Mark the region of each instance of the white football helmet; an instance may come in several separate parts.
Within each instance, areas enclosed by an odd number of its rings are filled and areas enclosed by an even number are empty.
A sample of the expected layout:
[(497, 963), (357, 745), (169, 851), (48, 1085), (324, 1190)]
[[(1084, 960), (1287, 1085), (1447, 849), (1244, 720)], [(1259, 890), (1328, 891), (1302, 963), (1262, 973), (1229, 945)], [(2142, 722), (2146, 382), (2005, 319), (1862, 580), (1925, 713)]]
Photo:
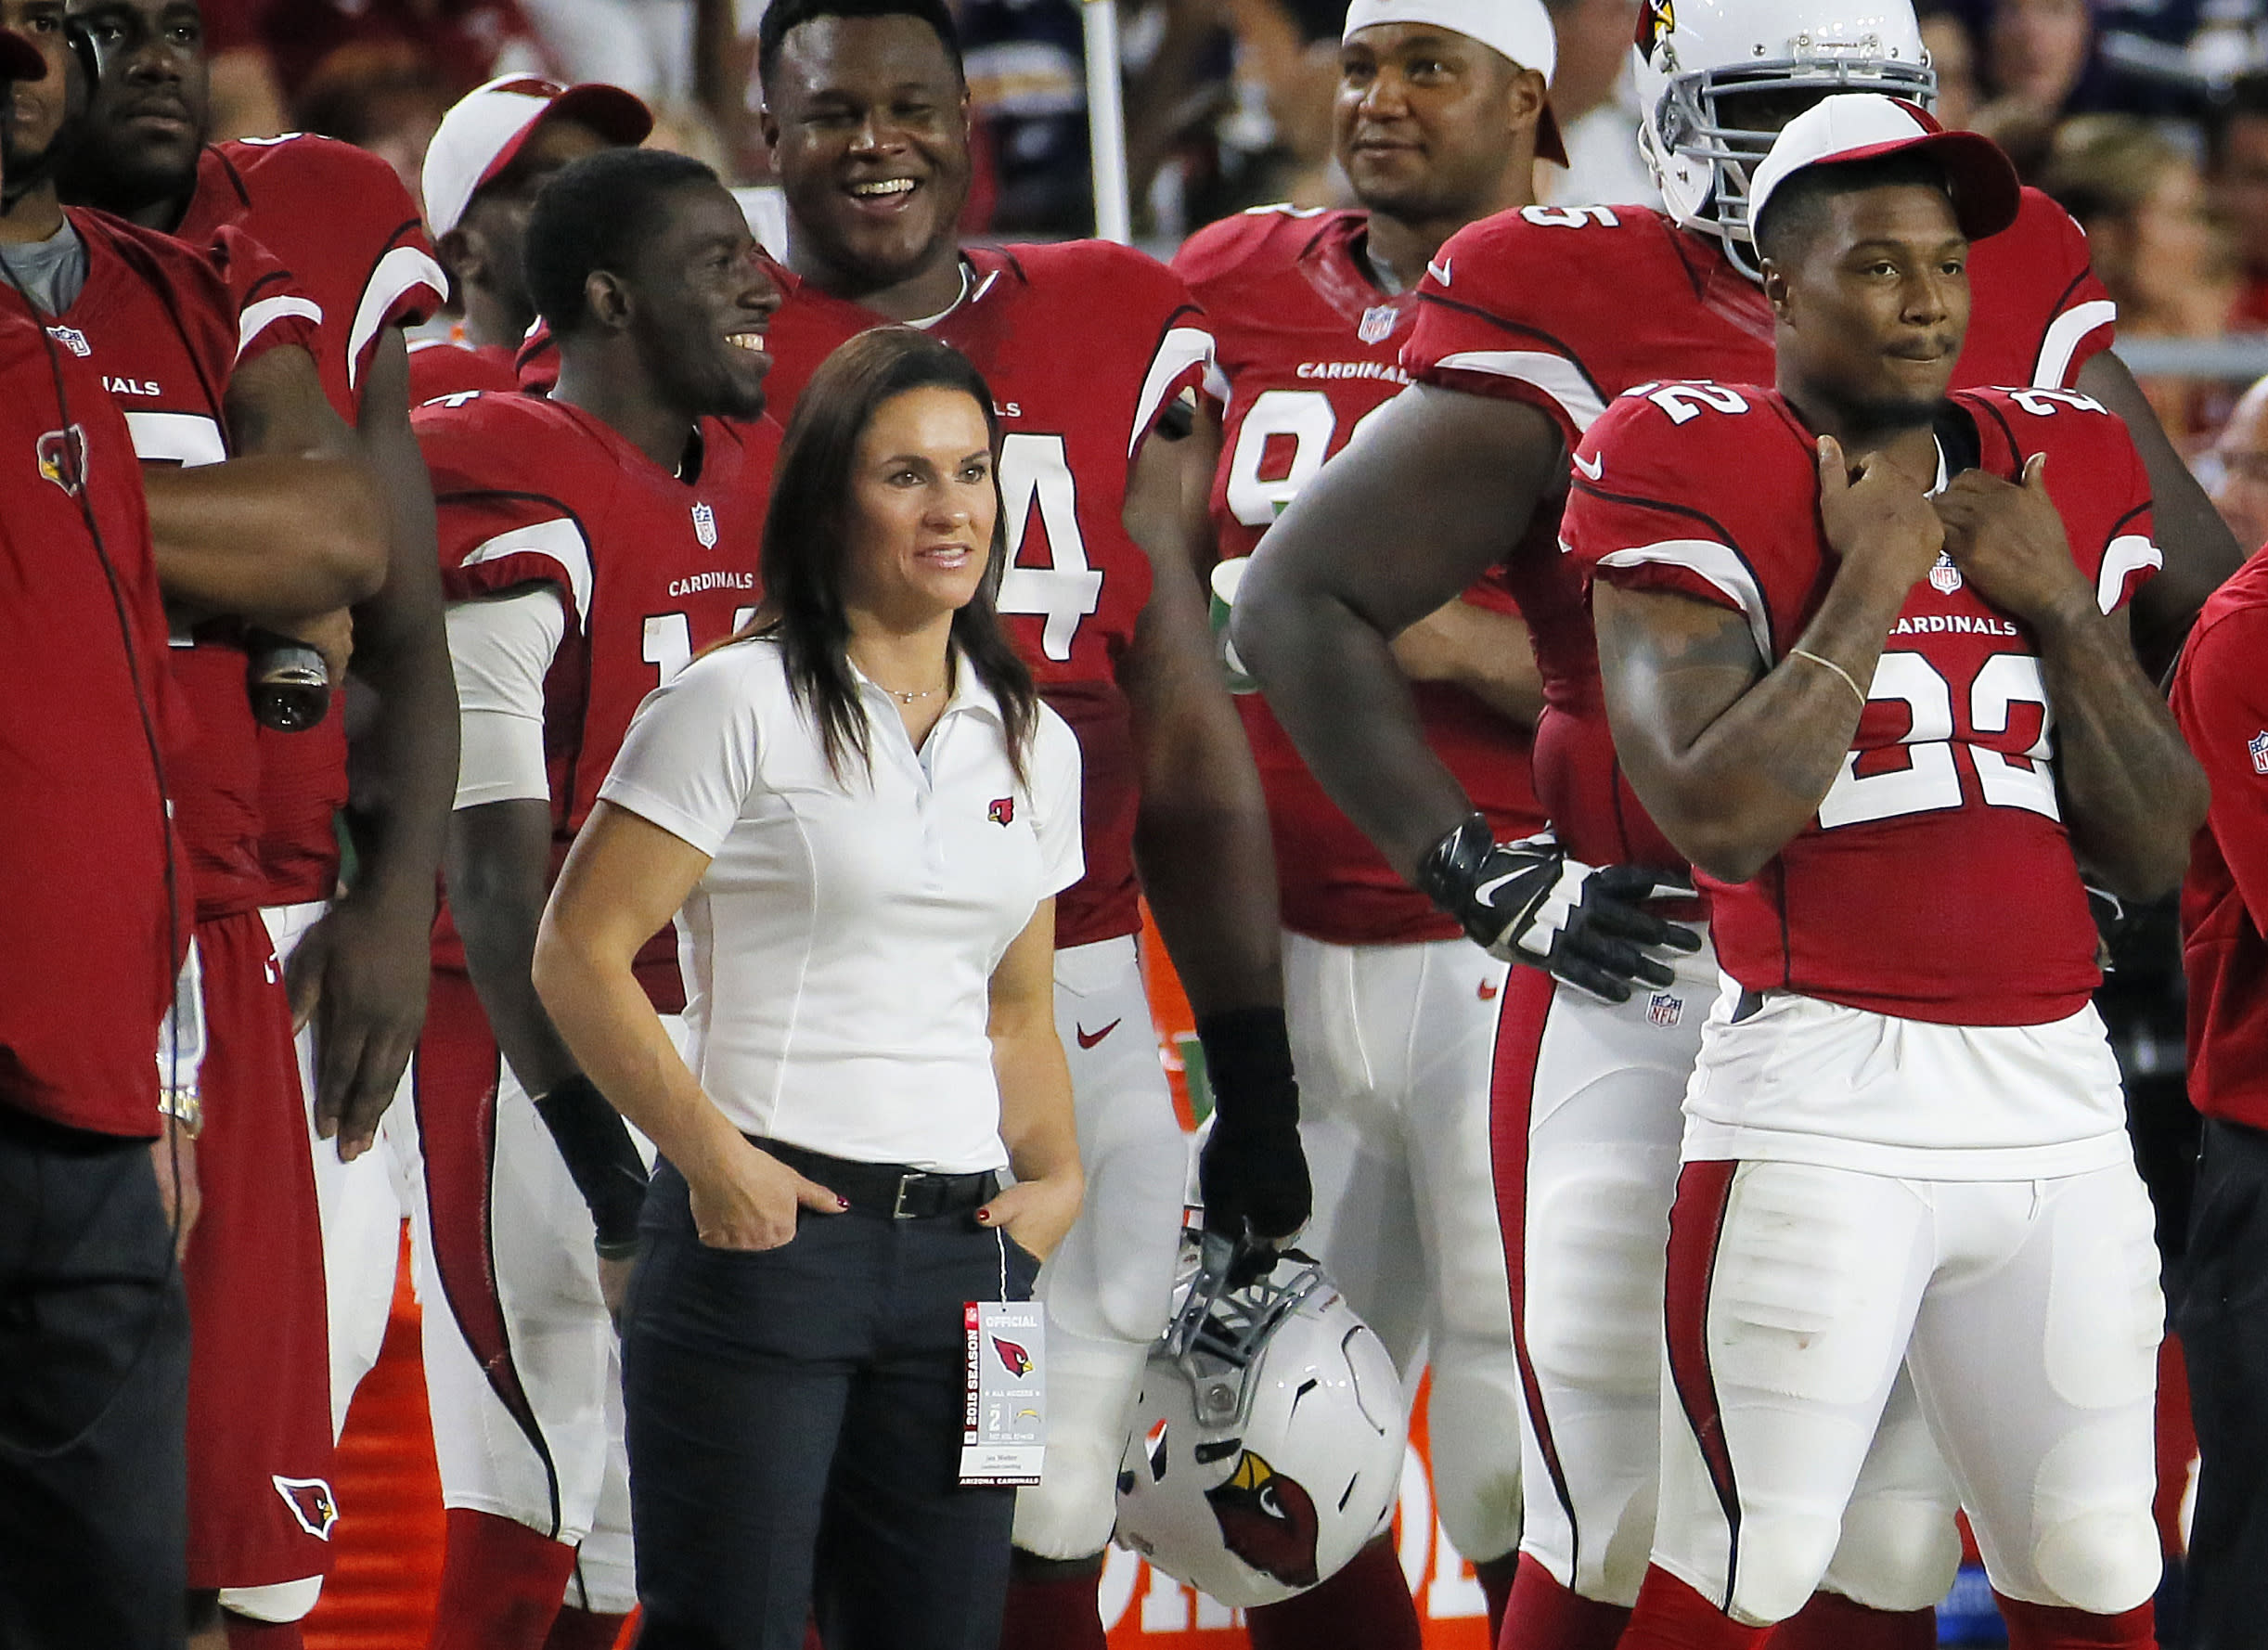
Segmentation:
[[(1207, 1235), (1186, 1251), (1173, 1321), (1147, 1361), (1134, 1427), (1118, 1478), (1116, 1540), (1167, 1574), (1233, 1607), (1251, 1607), (1289, 1598), (1336, 1573), (1385, 1526), (1398, 1494), (1407, 1433), (1407, 1410), (1392, 1358), (1315, 1261), (1293, 1249), (1268, 1256)], [(1256, 1263), (1268, 1269), (1250, 1283), (1231, 1279)]]
[(1937, 86), (1910, 0), (1647, 0), (1635, 40), (1635, 75), (1642, 109), (1641, 145), (1670, 215), (1682, 226), (1720, 237), (1730, 260), (1753, 277), (1759, 274), (1747, 221), (1747, 174), (1767, 154), (1779, 127), (1801, 108), (1781, 104), (1769, 126), (1743, 118), (1742, 102), (1763, 94), (1876, 92), (1931, 106)]

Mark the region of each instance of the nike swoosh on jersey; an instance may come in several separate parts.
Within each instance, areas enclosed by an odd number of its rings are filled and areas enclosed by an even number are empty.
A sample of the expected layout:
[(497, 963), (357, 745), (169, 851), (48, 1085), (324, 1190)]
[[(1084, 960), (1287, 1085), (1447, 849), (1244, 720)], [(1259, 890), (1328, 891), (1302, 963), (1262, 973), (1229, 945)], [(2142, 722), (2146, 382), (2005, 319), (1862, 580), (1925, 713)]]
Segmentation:
[(1106, 1038), (1123, 1022), (1115, 1019), (1097, 1031), (1090, 1033), (1082, 1025), (1075, 1027), (1076, 1040), (1081, 1050), (1091, 1049)]
[(1501, 987), (1492, 982), (1481, 981), (1477, 988), (1477, 999), (1483, 1001), (1493, 1000), (1499, 994)]
[(1451, 261), (1445, 261), (1435, 263), (1428, 261), (1427, 271), (1443, 288), (1451, 285)]
[(1603, 458), (1594, 458), (1587, 463), (1579, 451), (1572, 456), (1572, 460), (1576, 469), (1593, 483), (1599, 481), (1603, 474)]

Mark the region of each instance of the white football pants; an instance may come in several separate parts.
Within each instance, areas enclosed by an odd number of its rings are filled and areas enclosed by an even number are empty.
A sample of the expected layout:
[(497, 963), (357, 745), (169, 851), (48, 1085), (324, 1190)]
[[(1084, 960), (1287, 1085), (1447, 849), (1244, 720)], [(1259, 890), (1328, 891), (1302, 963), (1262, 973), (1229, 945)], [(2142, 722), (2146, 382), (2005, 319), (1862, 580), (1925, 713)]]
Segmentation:
[(1515, 1548), (1521, 1528), (1520, 1391), (1488, 1144), (1489, 1063), (1507, 966), (1467, 940), (1350, 947), (1285, 934), (1285, 999), (1301, 1100), (1301, 1132), (1315, 1189), (1314, 1216), (1300, 1244), (1321, 1259), (1358, 1314), (1381, 1336), (1411, 1390), (1430, 1360), (1432, 1377), (1428, 1412), (1437, 1510), (1453, 1545), (1470, 1560), (1498, 1559)]
[(1128, 936), (1057, 951), (1054, 971), (1057, 1027), (1070, 1069), (1086, 1192), (1081, 1214), (1041, 1273), (1035, 1291), (1046, 1309), (1048, 1437), (1042, 1483), (1018, 1491), (1013, 1544), (1037, 1557), (1059, 1560), (1089, 1558), (1106, 1548), (1115, 1521), (1115, 1484), (1148, 1351), (1167, 1322), (1190, 1173), (1190, 1141), (1181, 1128), (1159, 1056), (1135, 938)]

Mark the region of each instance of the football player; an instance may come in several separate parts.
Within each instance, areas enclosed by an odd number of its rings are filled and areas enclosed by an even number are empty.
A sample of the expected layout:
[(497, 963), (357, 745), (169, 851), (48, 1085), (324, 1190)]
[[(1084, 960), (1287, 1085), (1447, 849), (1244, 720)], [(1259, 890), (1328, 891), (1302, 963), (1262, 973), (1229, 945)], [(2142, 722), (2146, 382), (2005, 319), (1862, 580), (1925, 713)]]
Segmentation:
[[(644, 1192), (645, 1163), (625, 1123), (575, 1064), (536, 999), (528, 972), (551, 875), (590, 808), (633, 713), (647, 694), (754, 613), (761, 531), (778, 428), (765, 419), (766, 328), (779, 300), (738, 206), (705, 165), (672, 153), (615, 148), (570, 164), (537, 197), (525, 237), (527, 286), (558, 344), (561, 378), (549, 399), (505, 392), (456, 396), (419, 410), (414, 419), (436, 490), (450, 640), (463, 715), (462, 762), (447, 857), (448, 899), (415, 1092), (425, 1186), (418, 1244), (427, 1377), (448, 1525), (434, 1650), (567, 1650), (611, 1645), (634, 1602), (619, 1378), (609, 1310), (619, 1306)], [(672, 935), (662, 934), (640, 963), (657, 1008), (674, 1017), (685, 1002)]]
[[(315, 359), (328, 400), (351, 429), (379, 484), (390, 553), (383, 587), (353, 609), (354, 676), (375, 691), (375, 716), (358, 738), (355, 793), (350, 799), (341, 693), (314, 730), (260, 737), (266, 916), (291, 987), (311, 1124), (326, 1145), (315, 1152), (332, 1329), (334, 1430), (379, 1348), (393, 1297), (402, 1211), (387, 1154), (368, 1152), (421, 1025), (437, 872), (456, 767), (457, 720), (432, 547), (432, 495), (408, 426), (406, 329), (441, 305), (446, 288), (401, 182), (380, 158), (345, 144), (306, 135), (207, 146), (208, 87), (201, 19), (195, 0), (69, 0), (68, 19), (84, 32), (100, 69), (84, 141), (75, 146), (61, 176), (63, 197), (195, 241), (235, 225), (276, 254), (322, 311)], [(341, 807), (355, 847), (355, 881), (341, 897), (337, 819)]]
[[(1285, 935), (1286, 1007), (1303, 1095), (1301, 1131), (1316, 1186), (1316, 1217), (1302, 1244), (1319, 1257), (1414, 1385), (1420, 1355), (1430, 1360), (1434, 1489), (1441, 1523), (1480, 1578), (1494, 1633), (1513, 1578), (1519, 1533), (1518, 1382), (1488, 1146), (1488, 1063), (1506, 964), (1467, 943), (1459, 925), (1407, 883), (1322, 793), (1256, 692), (1237, 699), (1268, 796)], [(1226, 391), (1223, 451), (1210, 502), (1221, 556), (1214, 588), (1231, 595), (1242, 563), (1290, 498), (1408, 381), (1396, 364), (1416, 316), (1415, 287), (1443, 240), (1468, 223), (1532, 202), (1536, 157), (1565, 160), (1545, 92), (1556, 58), (1552, 20), (1539, 0), (1358, 0), (1347, 15), (1334, 120), (1335, 153), (1363, 208), (1333, 212), (1261, 207), (1199, 230), (1174, 260), (1211, 326)], [(1545, 828), (1528, 777), (1527, 734), (1541, 701), (1526, 630), (1494, 573), (1395, 638), (1393, 652), (1431, 745), (1461, 780), (1498, 838), (1524, 838)], [(1383, 1549), (1313, 1591), (1251, 1615), (1264, 1631), (1306, 1616), (1308, 1644), (1416, 1642), (1415, 1612), (1402, 1603), (1398, 1639), (1370, 1617), (1358, 1587), (1408, 1599), (1398, 1564)]]
[[(1403, 365), (1419, 382), (1293, 503), (1255, 559), (1239, 600), (1235, 645), (1321, 782), (1399, 870), (1478, 926), (1548, 933), (1558, 910), (1533, 854), (1491, 847), (1461, 785), (1425, 748), (1385, 641), (1504, 557), (1545, 678), (1533, 772), (1566, 861), (1542, 857), (1567, 887), (1588, 864), (1682, 864), (1627, 788), (1604, 721), (1587, 613), (1551, 535), (1570, 446), (1617, 392), (1658, 377), (1768, 379), (1771, 329), (1745, 220), (1746, 174), (1789, 115), (1836, 90), (1870, 86), (1926, 97), (1931, 85), (1917, 29), (1904, 5), (1849, 12), (1835, 0), (1687, 0), (1641, 21), (1646, 144), (1661, 175), (1668, 211), (1611, 205), (1524, 208), (1463, 230), (1432, 261)], [(1677, 963), (1677, 978), (1622, 1005), (1604, 1004), (1526, 969), (1510, 975), (1500, 1023), (1493, 1141), (1501, 1204), (1523, 1217), (1506, 1237), (1524, 1387), (1525, 1553), (1504, 1633), (1544, 1647), (1612, 1645), (1640, 1583), (1653, 1522), (1663, 1225), (1675, 1186), (1678, 1112), (1716, 970), (1707, 952)], [(2017, 223), (1977, 250), (1974, 314), (1958, 381), (2082, 386), (2127, 417), (2156, 483), (2173, 568), (2146, 589), (2138, 622), (2164, 649), (2235, 554), (2230, 540), (2115, 359), (2104, 354), (2114, 312), (2087, 268), (2083, 236), (2053, 203), (2028, 190)], [(1881, 1459), (1845, 1518), (1847, 1542), (1821, 1604), (1783, 1631), (1783, 1644), (1923, 1644), (1958, 1555), (1911, 1391), (1901, 1389)]]
[(526, 285), (522, 250), (528, 213), (541, 185), (566, 163), (605, 148), (640, 144), (652, 128), (652, 114), (636, 96), (614, 86), (594, 84), (566, 87), (529, 75), (507, 75), (467, 95), (445, 114), (425, 152), (421, 178), (427, 225), (464, 316), (448, 339), (423, 339), (410, 344), (410, 394), (417, 405), (465, 390), (517, 388), (514, 354), (537, 316)]
[(1309, 1199), (1282, 998), (1279, 931), (1264, 799), (1211, 645), (1196, 566), (1218, 439), (1212, 409), (1181, 401), (1207, 370), (1212, 344), (1179, 277), (1138, 252), (1095, 241), (963, 251), (955, 234), (970, 179), (970, 105), (952, 20), (942, 0), (777, 0), (765, 14), (758, 45), (766, 136), (788, 202), (793, 271), (772, 333), (774, 398), (784, 406), (836, 343), (886, 319), (919, 323), (968, 354), (992, 386), (1005, 435), (1000, 460), (1010, 560), (999, 603), (1049, 703), (1068, 720), (1083, 746), (1086, 879), (1058, 902), (1057, 1013), (1073, 1076), (1088, 1195), (1080, 1219), (1044, 1273), (1050, 1409), (1046, 1482), (1019, 1495), (1008, 1643), (1099, 1645), (1096, 1586), (1114, 1520), (1115, 1484), (1143, 1361), (1170, 1306), (1189, 1155), (1160, 1067), (1137, 956), (1139, 877), (1195, 1010), (1218, 1111), (1200, 1171), (1207, 1221), (1225, 1233), (1285, 1239), (1306, 1221)]
[(4, 138), (12, 187), (0, 215), (0, 250), (16, 302), (32, 304), (59, 349), (94, 363), (122, 410), (144, 466), (161, 587), (174, 623), (171, 671), (197, 729), (167, 764), (175, 822), (190, 860), (205, 1032), (200, 1089), (213, 1100), (199, 1153), (201, 1212), (184, 1259), (193, 1326), (189, 1417), (191, 1622), (210, 1629), (221, 1589), (273, 1589), (280, 1608), (304, 1612), (329, 1566), (333, 1516), (328, 1335), (314, 1177), (286, 994), (269, 933), (262, 922), (260, 763), (248, 677), (248, 626), (291, 634), (371, 593), (384, 574), (384, 539), (370, 522), (373, 501), (351, 434), (329, 408), (309, 351), (320, 313), (267, 254), (235, 229), (222, 229), (210, 251), (57, 200), (54, 172), (83, 123), (88, 95), (82, 57), (67, 44), (62, 0), (5, 0), (0, 16), (40, 47), (49, 73), (19, 88)]
[(1607, 714), (1632, 789), (1699, 874), (1727, 981), (1707, 1015), (1692, 1085), (1668, 1251), (1666, 1421), (1654, 1558), (1622, 1644), (1645, 1650), (1750, 1650), (1811, 1595), (1837, 1543), (1843, 1512), (1901, 1363), (1960, 1492), (2016, 1650), (2154, 1646), (2153, 1395), (2162, 1317), (2150, 1204), (2133, 1164), (2117, 1063), (2090, 996), (2101, 979), (2081, 865), (2115, 896), (2149, 900), (2178, 883), (2206, 804), (2206, 780), (2129, 641), (2126, 601), (2157, 567), (2147, 473), (2120, 421), (2086, 395), (2049, 389), (1947, 391), (1969, 317), (1969, 244), (2007, 228), (2021, 209), (2015, 170), (1986, 138), (1946, 132), (1911, 101), (1838, 95), (1791, 121), (1749, 179), (1750, 217), (1776, 338), (1775, 388), (1671, 383), (1628, 392), (1585, 432), (1562, 536), (1591, 587)]

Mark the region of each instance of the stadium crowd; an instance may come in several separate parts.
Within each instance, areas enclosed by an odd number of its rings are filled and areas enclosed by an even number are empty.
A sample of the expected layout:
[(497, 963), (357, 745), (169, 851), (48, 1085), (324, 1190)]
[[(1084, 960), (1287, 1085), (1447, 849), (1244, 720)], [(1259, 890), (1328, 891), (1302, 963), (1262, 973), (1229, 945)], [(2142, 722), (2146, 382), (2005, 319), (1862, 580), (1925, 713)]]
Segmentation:
[[(2268, 1641), (2268, 1223), (2267, 379), (2127, 371), (2113, 339), (2243, 345), (2268, 327), (2268, 15), (2183, 0), (1119, 0), (1134, 248), (1097, 241), (1080, 0), (0, 0), (0, 1644), (295, 1650), (332, 1564), (337, 1440), (384, 1332), (407, 1222), (447, 1539), (432, 1650), (722, 1645), (1098, 1650), (1098, 1579), (1114, 1540), (1243, 1610), (1256, 1650), (1416, 1650), (1419, 1620), (1388, 1534), (1411, 1394), (1429, 1374), (1436, 1501), (1505, 1650), (1919, 1650), (1971, 1531), (2019, 1650)], [(1192, 1142), (1159, 1067), (1144, 963), (1187, 992), (1212, 1115)], [(2160, 1528), (2159, 1373), (2188, 1385), (2204, 1465)], [(1046, 1450), (978, 1400), (1044, 1390)]]

